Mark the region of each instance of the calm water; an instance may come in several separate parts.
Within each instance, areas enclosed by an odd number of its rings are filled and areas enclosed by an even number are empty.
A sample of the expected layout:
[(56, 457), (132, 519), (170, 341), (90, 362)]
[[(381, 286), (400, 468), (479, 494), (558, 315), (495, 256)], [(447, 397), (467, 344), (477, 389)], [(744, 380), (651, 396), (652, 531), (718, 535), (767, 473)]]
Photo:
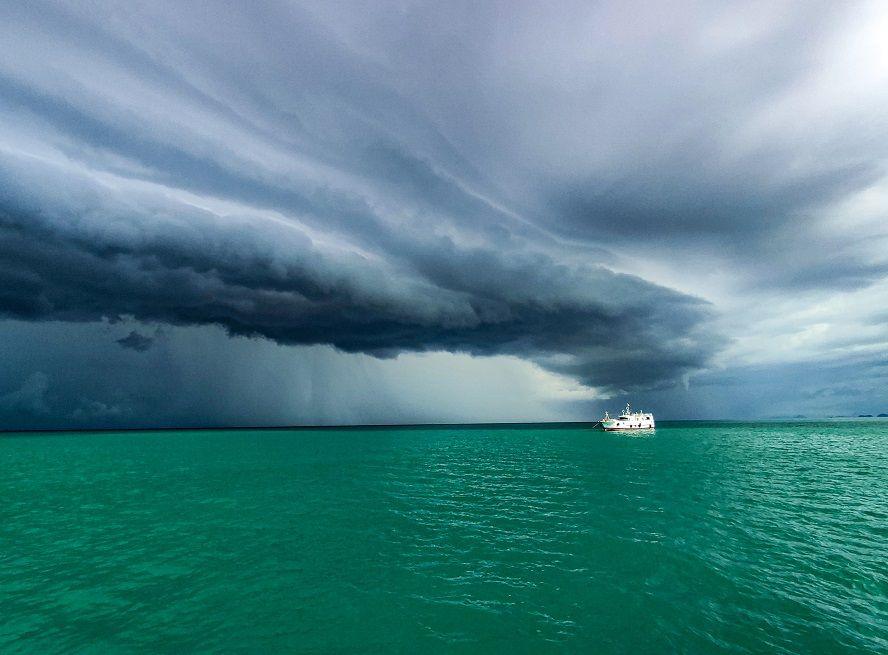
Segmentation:
[(648, 436), (609, 435), (574, 426), (535, 426), (279, 431), (232, 431), (0, 436), (0, 649), (3, 653), (136, 652), (363, 652), (868, 653), (888, 651), (888, 422), (667, 424)]

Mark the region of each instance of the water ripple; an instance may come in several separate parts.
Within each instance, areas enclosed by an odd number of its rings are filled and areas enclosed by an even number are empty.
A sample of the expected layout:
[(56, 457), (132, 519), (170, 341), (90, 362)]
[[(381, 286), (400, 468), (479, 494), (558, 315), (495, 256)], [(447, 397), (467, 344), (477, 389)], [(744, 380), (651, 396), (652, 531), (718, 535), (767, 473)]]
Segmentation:
[(871, 653), (888, 651), (888, 432), (884, 422), (665, 425), (642, 437), (598, 433), (576, 427), (447, 428), (276, 432), (201, 432), (9, 437), (0, 439), (0, 651), (5, 653), (128, 652), (482, 652), (507, 649), (519, 652)]

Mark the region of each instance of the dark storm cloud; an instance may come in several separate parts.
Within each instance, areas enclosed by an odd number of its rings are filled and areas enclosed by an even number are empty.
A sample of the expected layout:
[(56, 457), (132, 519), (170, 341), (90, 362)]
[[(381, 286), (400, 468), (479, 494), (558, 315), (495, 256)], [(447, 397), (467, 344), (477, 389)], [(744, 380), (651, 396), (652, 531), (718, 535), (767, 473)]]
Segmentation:
[[(288, 344), (329, 343), (343, 350), (389, 356), (405, 350), (451, 350), (483, 355), (516, 354), (594, 385), (628, 388), (661, 382), (703, 365), (722, 341), (701, 327), (708, 311), (703, 302), (597, 266), (568, 267), (543, 254), (477, 247), (460, 248), (447, 238), (397, 237), (404, 252), (387, 264), (350, 253), (322, 252), (298, 227), (257, 217), (220, 216), (171, 202), (143, 207), (109, 189), (90, 188), (89, 180), (30, 163), (7, 160), (0, 168), (0, 246), (4, 252), (2, 309), (8, 316), (36, 320), (94, 320), (127, 316), (176, 324), (220, 323), (233, 334), (260, 335)], [(56, 190), (55, 199), (32, 193), (34, 175)], [(122, 345), (142, 345), (127, 337)]]
[[(839, 122), (827, 110), (796, 119), (811, 78), (845, 13), (827, 2), (807, 11), (785, 8), (735, 15), (717, 4), (680, 5), (668, 12), (642, 4), (427, 3), (298, 5), (285, 2), (70, 4), (36, 2), (3, 6), (0, 44), (0, 313), (29, 321), (94, 321), (124, 317), (178, 325), (221, 325), (233, 335), (261, 336), (286, 344), (330, 344), (342, 350), (391, 357), (401, 352), (439, 350), (485, 355), (512, 354), (610, 391), (666, 387), (707, 363), (729, 340), (712, 328), (710, 304), (636, 276), (614, 272), (617, 261), (662, 260), (676, 246), (708, 254), (754, 287), (809, 289), (865, 287), (885, 278), (884, 257), (850, 258), (822, 225), (831, 205), (881, 179), (884, 117), (863, 101)], [(117, 342), (136, 351), (151, 346), (150, 338), (135, 332)]]

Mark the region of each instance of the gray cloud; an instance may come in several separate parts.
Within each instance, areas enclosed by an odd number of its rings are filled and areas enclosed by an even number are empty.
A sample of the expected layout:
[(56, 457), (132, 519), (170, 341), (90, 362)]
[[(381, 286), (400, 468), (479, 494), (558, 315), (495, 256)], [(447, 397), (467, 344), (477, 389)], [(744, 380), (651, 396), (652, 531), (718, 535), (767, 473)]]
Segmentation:
[(23, 382), (21, 386), (0, 396), (0, 413), (12, 413), (29, 417), (37, 417), (49, 414), (50, 409), (47, 403), (46, 395), (49, 389), (49, 377), (44, 373), (39, 371), (32, 374)]
[[(709, 2), (671, 4), (668, 10), (645, 3), (559, 3), (556, 8), (526, 3), (444, 6), (412, 5), (399, 12), (377, 12), (372, 17), (331, 7), (322, 11), (349, 41), (392, 66), (400, 88), (421, 100), (449, 136), (505, 190), (513, 205), (555, 234), (596, 246), (607, 243), (617, 256), (634, 250), (669, 265), (676, 256), (714, 255), (737, 276), (757, 287), (816, 288), (857, 288), (884, 279), (885, 255), (867, 257), (853, 241), (863, 237), (885, 243), (884, 220), (856, 223), (854, 236), (822, 228), (842, 212), (833, 205), (884, 180), (888, 155), (888, 121), (881, 107), (887, 99), (878, 7), (864, 3), (762, 4), (752, 11)], [(437, 26), (456, 21), (461, 28), (441, 33)], [(840, 259), (845, 265), (823, 266), (823, 259)]]
[[(668, 390), (708, 364), (735, 338), (713, 322), (721, 309), (696, 293), (695, 267), (731, 279), (729, 305), (752, 305), (757, 297), (811, 293), (812, 298), (879, 287), (888, 273), (883, 215), (850, 202), (885, 182), (888, 128), (875, 71), (856, 69), (860, 83), (844, 74), (844, 42), (866, 45), (867, 5), (770, 6), (742, 13), (715, 2), (678, 5), (667, 11), (643, 3), (446, 3), (295, 5), (271, 1), (250, 3), (134, 3), (124, 15), (103, 4), (27, 3), (0, 8), (0, 316), (27, 321), (95, 322), (130, 318), (154, 324), (221, 326), (231, 335), (263, 337), (284, 345), (328, 344), (344, 352), (390, 358), (404, 352), (443, 351), (483, 356), (515, 355), (609, 393)], [(126, 403), (88, 398), (67, 414), (110, 416)], [(116, 341), (125, 348), (155, 352), (151, 338), (135, 331)], [(853, 238), (838, 228), (855, 211)], [(880, 335), (865, 334), (850, 341), (879, 343)], [(657, 279), (682, 279), (682, 293)]]

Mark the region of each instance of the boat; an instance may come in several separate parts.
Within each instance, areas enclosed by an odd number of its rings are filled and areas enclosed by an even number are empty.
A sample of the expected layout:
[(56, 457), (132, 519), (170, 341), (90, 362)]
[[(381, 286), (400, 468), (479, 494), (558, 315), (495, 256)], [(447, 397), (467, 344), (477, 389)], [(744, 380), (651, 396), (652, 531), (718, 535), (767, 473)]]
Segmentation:
[(601, 428), (606, 431), (624, 431), (649, 430), (655, 428), (655, 422), (652, 414), (638, 411), (633, 412), (628, 402), (625, 409), (618, 417), (614, 418), (610, 417), (607, 410), (600, 422)]

